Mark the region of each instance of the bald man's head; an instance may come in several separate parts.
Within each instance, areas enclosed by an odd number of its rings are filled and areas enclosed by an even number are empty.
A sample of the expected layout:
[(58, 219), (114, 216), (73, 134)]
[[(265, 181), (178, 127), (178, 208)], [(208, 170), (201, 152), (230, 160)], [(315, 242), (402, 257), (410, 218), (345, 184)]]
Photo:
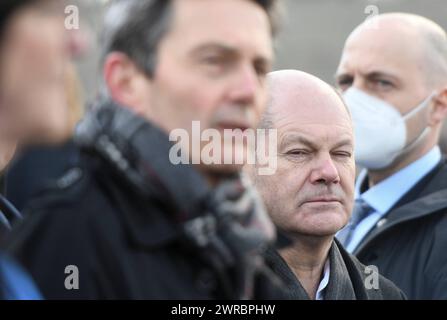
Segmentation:
[[(386, 13), (374, 17), (358, 26), (351, 34), (347, 40), (346, 46), (355, 45), (360, 41), (375, 41), (378, 39), (390, 46), (398, 47), (402, 53), (409, 50), (414, 52), (414, 63), (418, 65), (421, 69), (429, 86), (443, 86), (447, 85), (447, 36), (445, 30), (440, 26), (434, 22), (424, 17), (418, 15), (405, 13)], [(394, 58), (399, 59), (398, 55)]]
[[(435, 23), (423, 17), (411, 14), (399, 13), (389, 13), (374, 17), (357, 27), (350, 35), (346, 41), (336, 75), (336, 82), (341, 91), (345, 92), (353, 88), (387, 103), (402, 115), (408, 114), (415, 109), (417, 111), (410, 116), (405, 118), (405, 152), (387, 167), (375, 172), (376, 178), (371, 180), (379, 181), (384, 178), (418, 159), (438, 144), (440, 134), (443, 123), (447, 115), (447, 39), (445, 31)], [(368, 146), (370, 142), (366, 136), (363, 140), (358, 139), (358, 145)], [(363, 119), (354, 119), (354, 125), (361, 124)], [(376, 110), (374, 105), (370, 105), (371, 110)], [(362, 100), (368, 104), (373, 103)]]
[(278, 108), (298, 102), (301, 106), (310, 108), (317, 104), (332, 104), (341, 109), (350, 117), (350, 113), (339, 93), (330, 85), (318, 78), (310, 74), (296, 70), (282, 70), (269, 73), (267, 78), (269, 91), (269, 102), (265, 113), (261, 122), (261, 128), (274, 128), (274, 115), (278, 112)]
[[(411, 14), (397, 13), (390, 13), (377, 16), (362, 24), (355, 29), (347, 39), (336, 75), (336, 81), (338, 86), (343, 92), (354, 87), (385, 101), (393, 106), (403, 115), (408, 113), (435, 92), (435, 108), (425, 108), (426, 112), (439, 111), (439, 114), (429, 121), (429, 125), (438, 127), (433, 131), (438, 131), (442, 123), (447, 105), (447, 40), (445, 32), (433, 22), (425, 18)], [(426, 118), (431, 115), (422, 115), (409, 121), (408, 140), (414, 139), (427, 124)]]

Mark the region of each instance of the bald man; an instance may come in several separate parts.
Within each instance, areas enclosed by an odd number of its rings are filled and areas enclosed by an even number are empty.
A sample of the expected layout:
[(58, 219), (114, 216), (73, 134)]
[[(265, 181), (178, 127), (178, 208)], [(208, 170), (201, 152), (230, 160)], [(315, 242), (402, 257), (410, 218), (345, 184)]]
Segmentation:
[(351, 221), (337, 236), (350, 252), (355, 254), (362, 263), (377, 266), (382, 274), (390, 279), (412, 299), (447, 299), (447, 165), (438, 146), (441, 128), (447, 113), (447, 39), (445, 31), (433, 22), (423, 17), (407, 14), (393, 13), (380, 15), (356, 28), (347, 39), (336, 76), (338, 87), (342, 90), (346, 103), (351, 111), (355, 127), (357, 164), (364, 168), (358, 177), (355, 189), (355, 204)]
[(393, 284), (364, 266), (346, 252), (334, 239), (335, 234), (347, 223), (352, 208), (355, 173), (355, 166), (353, 152), (354, 142), (353, 131), (350, 116), (340, 96), (327, 84), (315, 77), (302, 72), (290, 70), (271, 73), (268, 78), (271, 100), (263, 120), (263, 127), (277, 130), (278, 143), (277, 148), (278, 154), (277, 171), (272, 175), (256, 175), (257, 170), (248, 170), (266, 205), (268, 211), (274, 223), (292, 241), (291, 245), (279, 251), (272, 250), (268, 255), (268, 261), (272, 268), (287, 286), (289, 299), (337, 300), (342, 299), (402, 299), (403, 295)]

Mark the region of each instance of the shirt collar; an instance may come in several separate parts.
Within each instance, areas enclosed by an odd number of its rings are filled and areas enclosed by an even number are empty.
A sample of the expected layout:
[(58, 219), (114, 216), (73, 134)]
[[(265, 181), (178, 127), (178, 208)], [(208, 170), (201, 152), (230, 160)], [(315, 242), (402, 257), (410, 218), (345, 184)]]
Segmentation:
[(433, 170), (440, 161), (442, 157), (439, 146), (435, 146), (434, 148), (422, 157), (374, 186), (363, 193), (361, 193), (361, 187), (367, 177), (367, 169), (363, 169), (359, 176), (355, 188), (355, 199), (361, 198), (379, 213), (384, 214), (390, 210), (397, 201), (413, 187), (419, 181), (432, 170)]
[(324, 291), (328, 285), (330, 276), (330, 266), (329, 257), (326, 261), (324, 268), (324, 274), (322, 279), (319, 284), (319, 286), (317, 290), (315, 300), (324, 300)]

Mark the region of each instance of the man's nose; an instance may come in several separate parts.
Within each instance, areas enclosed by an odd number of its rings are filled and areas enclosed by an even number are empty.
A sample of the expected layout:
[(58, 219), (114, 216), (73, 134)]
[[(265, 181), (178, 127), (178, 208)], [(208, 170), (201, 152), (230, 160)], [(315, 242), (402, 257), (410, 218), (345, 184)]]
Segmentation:
[(310, 176), (311, 182), (315, 184), (319, 183), (330, 184), (335, 184), (340, 182), (339, 173), (333, 161), (329, 155), (327, 156), (322, 156), (317, 160), (313, 169)]
[(260, 83), (256, 72), (252, 66), (248, 65), (243, 65), (235, 77), (229, 94), (231, 101), (232, 101), (238, 104), (248, 105), (252, 105), (256, 99), (256, 95), (260, 86)]

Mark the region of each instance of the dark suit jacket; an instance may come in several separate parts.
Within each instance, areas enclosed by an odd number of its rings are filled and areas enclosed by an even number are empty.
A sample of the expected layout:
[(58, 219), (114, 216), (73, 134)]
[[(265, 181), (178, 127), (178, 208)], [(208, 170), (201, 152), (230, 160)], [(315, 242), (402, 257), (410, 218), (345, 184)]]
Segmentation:
[(403, 290), (409, 299), (447, 299), (447, 165), (444, 158), (439, 165), (406, 194), (366, 236), (354, 252), (361, 262), (368, 265), (372, 264), (377, 266), (381, 274), (393, 281), (397, 286)]

